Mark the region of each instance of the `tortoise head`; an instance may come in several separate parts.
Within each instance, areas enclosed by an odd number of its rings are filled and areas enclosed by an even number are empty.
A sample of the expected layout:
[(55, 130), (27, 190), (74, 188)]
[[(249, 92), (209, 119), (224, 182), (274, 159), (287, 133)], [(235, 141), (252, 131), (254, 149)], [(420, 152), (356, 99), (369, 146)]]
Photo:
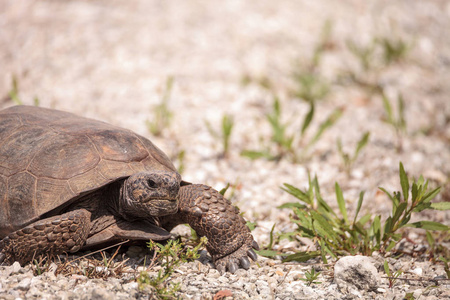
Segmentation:
[(155, 217), (168, 215), (176, 213), (178, 209), (177, 199), (181, 178), (179, 174), (171, 171), (165, 172), (145, 172), (132, 175), (124, 181), (119, 205), (121, 214), (128, 219), (133, 219), (137, 217)]

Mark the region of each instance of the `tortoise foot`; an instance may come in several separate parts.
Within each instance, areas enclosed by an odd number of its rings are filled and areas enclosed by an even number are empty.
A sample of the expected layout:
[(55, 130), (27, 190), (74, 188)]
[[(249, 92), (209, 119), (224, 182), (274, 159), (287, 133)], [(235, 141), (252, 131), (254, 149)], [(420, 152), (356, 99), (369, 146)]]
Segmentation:
[(42, 254), (56, 254), (66, 252), (76, 252), (83, 246), (89, 233), (90, 225), (90, 213), (86, 210), (80, 209), (74, 211), (37, 221), (12, 233), (0, 241), (0, 263), (5, 263), (9, 264), (18, 261), (23, 264)]
[(249, 234), (246, 240), (242, 246), (235, 251), (227, 255), (220, 258), (215, 259), (214, 263), (219, 272), (223, 274), (227, 271), (233, 274), (238, 270), (236, 269), (242, 268), (246, 270), (250, 268), (251, 263), (249, 258), (254, 261), (257, 261), (257, 256), (254, 250), (258, 250), (259, 248), (258, 244), (254, 241), (252, 236)]
[(181, 186), (179, 194), (179, 216), (185, 221), (201, 236), (205, 236), (209, 239), (206, 247), (211, 255), (216, 266), (221, 273), (228, 271), (233, 273), (240, 267), (247, 269), (250, 267), (250, 259), (256, 260), (257, 256), (253, 249), (258, 249), (258, 245), (254, 240), (244, 218), (239, 213), (239, 209), (232, 205), (230, 201), (225, 198), (217, 191), (206, 185), (194, 184), (193, 185)]

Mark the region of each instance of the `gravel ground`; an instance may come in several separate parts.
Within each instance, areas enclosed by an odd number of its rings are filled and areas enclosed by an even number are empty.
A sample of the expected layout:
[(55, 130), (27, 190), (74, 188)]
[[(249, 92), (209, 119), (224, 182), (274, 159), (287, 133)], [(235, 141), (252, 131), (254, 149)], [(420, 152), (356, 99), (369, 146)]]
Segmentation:
[[(288, 211), (275, 208), (293, 199), (279, 188), (285, 181), (302, 188), (306, 186), (308, 171), (318, 176), (324, 198), (334, 205), (334, 182), (339, 182), (352, 211), (360, 191), (366, 190), (363, 211), (385, 215), (390, 211), (390, 200), (378, 191), (379, 186), (398, 191), (398, 162), (402, 161), (410, 176), (424, 175), (434, 186), (443, 186), (437, 201), (450, 200), (450, 84), (450, 4), (445, 0), (415, 1), (269, 1), (41, 1), (1, 0), (0, 5), (0, 63), (3, 72), (0, 78), (0, 109), (15, 104), (9, 95), (14, 77), (18, 85), (18, 96), (24, 104), (33, 104), (37, 97), (40, 106), (65, 110), (128, 128), (148, 137), (173, 159), (176, 165), (184, 167), (183, 178), (188, 181), (208, 184), (219, 190), (229, 182), (236, 188), (230, 199), (245, 212), (245, 217), (259, 226), (253, 231), (256, 240), (262, 245), (268, 244), (270, 230), (276, 222), (276, 232), (292, 229)], [(378, 258), (374, 257), (380, 280), (375, 291), (345, 291), (334, 282), (332, 270), (316, 261), (313, 266), (323, 271), (318, 280), (323, 284), (308, 286), (300, 279), (311, 264), (282, 264), (278, 261), (263, 258), (249, 270), (222, 276), (209, 266), (194, 262), (182, 265), (171, 280), (181, 282), (183, 298), (210, 299), (220, 290), (230, 290), (235, 299), (400, 299), (412, 291), (416, 299), (442, 299), (450, 296), (448, 282), (442, 281), (434, 288), (432, 278), (444, 278), (443, 265), (427, 263), (422, 257), (391, 260), (390, 265), (424, 281), (399, 281), (390, 289)], [(310, 139), (318, 125), (337, 107), (343, 110), (343, 116), (311, 149), (300, 164), (284, 158), (277, 162), (260, 159), (253, 161), (239, 155), (243, 150), (261, 148), (261, 139), (269, 139), (272, 133), (264, 115), (270, 112), (274, 95), (279, 97), (289, 134), (297, 133), (308, 110), (307, 103), (295, 97), (292, 91), (296, 87), (292, 73), (312, 61), (312, 53), (321, 40), (321, 33), (328, 21), (332, 29), (320, 65), (316, 70), (330, 84), (330, 93), (316, 105), (316, 116), (305, 139)], [(16, 266), (0, 267), (0, 299), (107, 299), (148, 298), (151, 291), (139, 291), (132, 273), (117, 278), (89, 279), (81, 275), (63, 276), (51, 271), (34, 277), (30, 266)], [(347, 47), (349, 39), (360, 45), (368, 45), (376, 36), (405, 40), (411, 48), (404, 60), (367, 71), (361, 69)], [(403, 135), (403, 152), (396, 151), (397, 137), (393, 127), (383, 121), (384, 111), (381, 98), (342, 76), (351, 69), (357, 78), (377, 83), (394, 100), (400, 92), (405, 100), (406, 131)], [(160, 136), (151, 136), (145, 121), (155, 119), (155, 106), (161, 103), (168, 78), (173, 78), (173, 86), (167, 104), (174, 116)], [(335, 139), (341, 137), (345, 151), (351, 152), (364, 131), (371, 131), (370, 141), (356, 161), (349, 175), (344, 172)], [(229, 153), (225, 158), (220, 156), (222, 143), (209, 132), (206, 122), (218, 130), (223, 114), (233, 115), (234, 125)], [(450, 213), (429, 212), (417, 217), (449, 224)], [(283, 241), (279, 248), (300, 249), (301, 243)], [(408, 235), (420, 242), (424, 234), (414, 232)], [(130, 270), (137, 269), (137, 264), (129, 263)], [(184, 151), (184, 160), (178, 157)]]

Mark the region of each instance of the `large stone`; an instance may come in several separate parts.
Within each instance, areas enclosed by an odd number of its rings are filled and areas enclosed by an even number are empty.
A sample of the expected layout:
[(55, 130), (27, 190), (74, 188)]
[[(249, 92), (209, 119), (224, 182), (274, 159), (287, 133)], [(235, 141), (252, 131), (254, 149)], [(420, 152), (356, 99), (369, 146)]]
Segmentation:
[(379, 278), (378, 273), (370, 257), (362, 256), (349, 256), (341, 258), (335, 265), (334, 272), (334, 278), (339, 288), (342, 292), (359, 291), (375, 291), (379, 284)]

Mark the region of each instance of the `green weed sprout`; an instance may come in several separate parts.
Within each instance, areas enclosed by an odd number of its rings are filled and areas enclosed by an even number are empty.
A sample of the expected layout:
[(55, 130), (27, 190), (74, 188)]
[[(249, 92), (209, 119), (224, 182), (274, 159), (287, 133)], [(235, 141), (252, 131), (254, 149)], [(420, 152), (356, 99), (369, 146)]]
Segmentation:
[(395, 129), (397, 139), (397, 143), (396, 148), (397, 152), (401, 152), (403, 147), (402, 144), (402, 136), (406, 131), (406, 120), (404, 114), (404, 100), (401, 94), (398, 95), (397, 100), (397, 116), (394, 116), (393, 109), (392, 110), (391, 100), (382, 92), (382, 97), (385, 114), (384, 121)]
[(221, 132), (219, 133), (218, 131), (214, 130), (210, 123), (207, 121), (205, 121), (208, 130), (213, 137), (222, 141), (222, 152), (220, 156), (223, 157), (227, 157), (229, 153), (229, 150), (230, 140), (234, 125), (234, 120), (232, 116), (228, 114), (224, 114), (222, 118), (221, 127)]
[[(10, 99), (17, 105), (23, 105), (23, 101), (22, 100), (19, 96), (19, 86), (18, 81), (15, 75), (13, 75), (11, 83), (11, 89), (8, 94), (9, 98)], [(34, 106), (39, 106), (40, 104), (39, 98), (36, 95), (33, 100)]]
[(154, 288), (159, 299), (176, 299), (178, 298), (177, 294), (180, 288), (180, 283), (173, 284), (168, 282), (169, 277), (172, 275), (176, 267), (185, 262), (199, 258), (198, 250), (206, 245), (207, 241), (206, 237), (202, 237), (199, 244), (194, 248), (183, 247), (181, 243), (177, 241), (170, 240), (165, 244), (156, 243), (150, 240), (148, 244), (149, 249), (154, 251), (154, 256), (151, 264), (149, 268), (153, 267), (159, 261), (162, 267), (155, 278), (150, 277), (147, 271), (141, 271), (139, 275), (136, 279), (141, 290), (145, 288), (147, 284)]
[(282, 189), (297, 198), (300, 202), (287, 203), (279, 207), (292, 209), (293, 213), (291, 220), (299, 227), (295, 231), (283, 234), (287, 237), (300, 236), (309, 238), (317, 242), (319, 250), (310, 252), (300, 252), (287, 256), (283, 261), (305, 261), (313, 257), (321, 256), (323, 261), (327, 264), (327, 255), (336, 258), (341, 255), (354, 255), (358, 254), (371, 255), (375, 250), (384, 253), (391, 251), (401, 238), (400, 229), (408, 227), (419, 228), (427, 230), (449, 231), (450, 227), (438, 222), (428, 221), (410, 222), (412, 214), (427, 209), (450, 210), (450, 202), (431, 203), (431, 200), (439, 193), (440, 188), (429, 190), (427, 181), (425, 182), (422, 176), (410, 185), (402, 163), (400, 163), (399, 172), (402, 191), (391, 194), (383, 188), (379, 188), (387, 194), (392, 203), (392, 213), (384, 222), (383, 227), (380, 215), (373, 216), (368, 213), (358, 219), (364, 196), (364, 192), (360, 193), (354, 217), (350, 218), (347, 211), (346, 202), (339, 184), (335, 182), (335, 192), (340, 215), (333, 210), (322, 197), (317, 177), (313, 179), (309, 178), (309, 187), (304, 191), (285, 183)]
[(392, 288), (395, 283), (401, 274), (403, 274), (403, 272), (402, 270), (398, 270), (393, 273), (390, 271), (389, 266), (387, 261), (385, 259), (384, 264), (384, 270), (387, 276), (389, 283), (389, 288)]
[(283, 121), (282, 108), (279, 99), (275, 96), (272, 106), (272, 111), (265, 116), (270, 125), (272, 132), (270, 141), (264, 146), (262, 150), (245, 150), (241, 152), (241, 155), (252, 159), (265, 158), (269, 160), (273, 160), (278, 161), (284, 157), (289, 157), (295, 163), (301, 161), (306, 155), (311, 146), (313, 146), (321, 137), (324, 132), (335, 124), (342, 114), (343, 110), (340, 108), (334, 110), (325, 121), (320, 124), (316, 132), (308, 141), (304, 136), (313, 119), (315, 108), (314, 102), (310, 103), (310, 109), (303, 121), (301, 130), (299, 130), (297, 135), (288, 133), (288, 127), (289, 123)]
[(340, 138), (337, 139), (337, 145), (338, 151), (341, 157), (343, 162), (344, 168), (347, 174), (350, 174), (351, 169), (354, 163), (358, 157), (360, 152), (367, 144), (369, 140), (370, 134), (370, 132), (365, 132), (362, 136), (358, 142), (354, 152), (352, 156), (350, 154), (343, 151), (342, 143)]
[(319, 66), (320, 66), (323, 54), (326, 50), (330, 49), (332, 44), (331, 40), (332, 24), (331, 20), (327, 20), (323, 26), (320, 39), (314, 49), (313, 56), (309, 63), (304, 66), (299, 65), (297, 69), (293, 73), (293, 79), (297, 86), (293, 93), (295, 97), (305, 100), (306, 102), (313, 103), (326, 97), (330, 90), (329, 85), (326, 81), (320, 74), (318, 70)]
[(148, 129), (152, 134), (156, 136), (160, 136), (165, 128), (167, 128), (170, 124), (173, 114), (169, 109), (168, 104), (171, 94), (173, 87), (173, 77), (171, 76), (167, 78), (164, 92), (160, 103), (154, 107), (154, 112), (153, 110), (154, 115), (153, 120), (146, 120), (146, 124)]
[(310, 286), (312, 285), (310, 284), (321, 284), (321, 282), (315, 281), (321, 273), (316, 271), (312, 266), (311, 269), (311, 270), (305, 272), (305, 278), (300, 278), (300, 280), (307, 282), (307, 285)]
[(344, 77), (348, 78), (351, 82), (367, 90), (372, 94), (381, 94), (383, 90), (382, 86), (379, 82), (379, 79), (383, 71), (387, 69), (394, 64), (405, 60), (409, 51), (412, 47), (412, 43), (409, 43), (398, 37), (396, 38), (380, 36), (375, 36), (368, 44), (360, 45), (351, 40), (347, 40), (346, 44), (349, 51), (357, 60), (362, 73), (360, 74), (352, 70), (346, 71)]

